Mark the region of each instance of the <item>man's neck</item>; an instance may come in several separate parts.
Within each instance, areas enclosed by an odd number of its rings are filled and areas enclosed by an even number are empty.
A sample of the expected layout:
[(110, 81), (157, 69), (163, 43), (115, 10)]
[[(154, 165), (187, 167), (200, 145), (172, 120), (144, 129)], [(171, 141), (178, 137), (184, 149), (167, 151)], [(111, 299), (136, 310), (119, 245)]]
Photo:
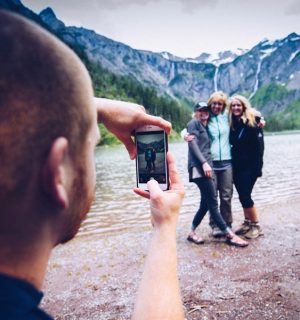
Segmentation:
[(8, 248), (3, 246), (0, 238), (0, 273), (8, 275), (25, 281), (31, 284), (39, 290), (41, 290), (44, 279), (51, 250), (51, 246), (40, 244), (42, 243), (37, 243), (29, 247), (23, 248)]

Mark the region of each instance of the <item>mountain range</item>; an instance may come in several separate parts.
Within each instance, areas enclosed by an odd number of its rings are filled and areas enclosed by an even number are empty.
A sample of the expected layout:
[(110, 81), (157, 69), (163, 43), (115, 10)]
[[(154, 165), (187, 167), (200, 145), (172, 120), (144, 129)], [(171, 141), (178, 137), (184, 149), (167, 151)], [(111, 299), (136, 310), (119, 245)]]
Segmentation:
[[(153, 87), (161, 93), (180, 98), (184, 97), (192, 101), (201, 100), (206, 100), (213, 91), (221, 90), (231, 95), (235, 93), (243, 94), (251, 98), (262, 88), (274, 84), (278, 85), (290, 92), (293, 99), (300, 96), (300, 36), (295, 33), (290, 34), (286, 38), (274, 41), (263, 40), (250, 50), (246, 51), (241, 50), (237, 53), (227, 51), (220, 53), (215, 57), (206, 53), (202, 53), (196, 59), (184, 59), (165, 52), (159, 53), (134, 49), (122, 43), (107, 38), (87, 29), (74, 27), (66, 27), (63, 22), (57, 19), (52, 9), (48, 8), (40, 13), (41, 20), (60, 35), (63, 40), (74, 46), (81, 46), (91, 61), (100, 62), (102, 66), (117, 74), (131, 75), (142, 83)], [(282, 107), (281, 103), (274, 107), (273, 101), (271, 105), (256, 106), (268, 115), (275, 111), (279, 111)]]
[(168, 96), (179, 101), (187, 101), (191, 107), (195, 101), (206, 100), (213, 91), (221, 90), (230, 95), (237, 93), (242, 94), (250, 98), (253, 105), (258, 109), (262, 111), (265, 116), (274, 117), (292, 109), (299, 115), (299, 129), (300, 127), (300, 35), (291, 32), (287, 37), (273, 41), (263, 40), (250, 50), (239, 49), (234, 52), (226, 51), (213, 55), (201, 52), (197, 58), (181, 58), (166, 52), (159, 53), (136, 49), (98, 34), (92, 30), (77, 27), (67, 26), (60, 20), (56, 16), (51, 8), (46, 8), (37, 15), (23, 5), (19, 0), (0, 0), (0, 6), (7, 8), (25, 15), (43, 25), (72, 47), (81, 51), (93, 63), (98, 63), (104, 68), (117, 75), (129, 76), (145, 86), (153, 88), (161, 95)]

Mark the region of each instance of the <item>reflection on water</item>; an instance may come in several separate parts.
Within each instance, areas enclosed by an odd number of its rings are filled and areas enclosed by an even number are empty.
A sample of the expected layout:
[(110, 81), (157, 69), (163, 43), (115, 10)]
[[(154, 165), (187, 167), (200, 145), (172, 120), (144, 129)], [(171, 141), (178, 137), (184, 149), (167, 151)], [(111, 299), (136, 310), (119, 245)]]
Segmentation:
[[(139, 197), (132, 192), (132, 188), (136, 185), (135, 168), (135, 162), (130, 160), (125, 148), (121, 147), (113, 148), (101, 148), (97, 149), (95, 154), (96, 160), (97, 182), (95, 200), (92, 206), (89, 214), (86, 220), (81, 227), (80, 234), (106, 233), (108, 232), (134, 228), (138, 228), (149, 225), (149, 207), (147, 201)], [(254, 188), (253, 197), (257, 207), (262, 210), (264, 206), (284, 200), (294, 199), (300, 196), (300, 167), (299, 163), (300, 155), (300, 134), (290, 134), (292, 135), (265, 136), (265, 153), (264, 160), (263, 177), (259, 179)], [(183, 142), (170, 144), (169, 149), (175, 156), (178, 168), (184, 182), (186, 189), (186, 194), (181, 213), (182, 216), (189, 215), (194, 212), (199, 201), (199, 192), (195, 185), (188, 182), (187, 165), (187, 144)], [(241, 208), (235, 191), (233, 201), (233, 210)]]

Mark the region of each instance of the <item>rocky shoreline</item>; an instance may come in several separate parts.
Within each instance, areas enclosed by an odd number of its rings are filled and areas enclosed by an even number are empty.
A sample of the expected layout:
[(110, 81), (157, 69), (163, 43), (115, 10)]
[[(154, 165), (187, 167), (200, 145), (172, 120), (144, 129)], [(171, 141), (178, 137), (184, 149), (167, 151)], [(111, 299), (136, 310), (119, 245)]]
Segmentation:
[[(209, 229), (205, 219), (201, 230), (206, 240), (205, 244), (197, 246), (186, 241), (186, 235), (189, 227), (186, 221), (180, 219), (178, 226), (178, 246), (179, 274), (183, 301), (187, 320), (206, 319), (290, 319), (300, 319), (300, 200), (271, 205), (260, 212), (264, 235), (252, 241), (247, 248), (236, 248), (228, 246), (222, 239), (216, 240), (209, 237)], [(50, 260), (44, 288), (45, 295), (42, 306), (57, 319), (94, 319), (115, 320), (130, 319), (136, 292), (141, 275), (151, 228), (103, 236), (97, 235), (86, 237), (78, 237), (69, 243), (55, 249)], [(236, 226), (241, 219), (238, 213), (234, 213)]]

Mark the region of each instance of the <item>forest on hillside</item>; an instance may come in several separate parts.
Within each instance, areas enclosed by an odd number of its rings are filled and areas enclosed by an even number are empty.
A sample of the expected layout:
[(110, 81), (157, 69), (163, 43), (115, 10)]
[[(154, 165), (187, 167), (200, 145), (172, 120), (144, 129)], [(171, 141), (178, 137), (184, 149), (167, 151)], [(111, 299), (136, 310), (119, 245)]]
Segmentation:
[[(94, 88), (95, 96), (100, 97), (127, 101), (136, 103), (144, 106), (148, 114), (150, 114), (162, 117), (172, 123), (173, 131), (174, 131), (173, 135), (177, 136), (180, 131), (185, 127), (187, 122), (191, 119), (192, 108), (183, 103), (179, 103), (178, 101), (167, 96), (162, 96), (153, 88), (144, 86), (131, 76), (122, 76), (116, 75), (105, 69), (98, 63), (91, 62), (82, 51), (73, 48), (79, 55), (86, 66), (91, 76)], [(103, 125), (100, 125), (101, 135), (101, 144), (112, 144), (117, 143), (117, 140), (107, 131)]]
[[(100, 63), (91, 62), (86, 56), (83, 51), (78, 48), (73, 48), (79, 55), (89, 71), (92, 79), (95, 93), (96, 96), (105, 98), (118, 99), (137, 103), (143, 105), (149, 114), (160, 116), (172, 123), (174, 136), (178, 137), (179, 133), (186, 125), (191, 118), (193, 102), (182, 99), (176, 100), (168, 96), (162, 96), (153, 88), (144, 86), (134, 78), (130, 76), (123, 76), (117, 75), (103, 68)], [(269, 132), (300, 129), (300, 99), (295, 99), (282, 111), (277, 112), (266, 117), (267, 124), (264, 130)], [(260, 88), (252, 98), (251, 102), (254, 107), (258, 105), (262, 106), (273, 101), (275, 103), (281, 100), (290, 93), (287, 89), (277, 84), (273, 83), (268, 86)], [(102, 137), (101, 144), (113, 144), (117, 143), (116, 138), (107, 131), (102, 124), (100, 127)]]
[(267, 121), (267, 126), (265, 130), (270, 132), (286, 130), (300, 130), (300, 98), (289, 99), (289, 96), (292, 96), (294, 90), (288, 90), (284, 87), (276, 83), (272, 83), (267, 86), (262, 87), (258, 89), (256, 93), (251, 100), (251, 102), (254, 107), (258, 106), (266, 106), (267, 104), (275, 106), (279, 104), (283, 101), (287, 101), (291, 100), (283, 110), (279, 111), (274, 111), (270, 116), (266, 117)]

